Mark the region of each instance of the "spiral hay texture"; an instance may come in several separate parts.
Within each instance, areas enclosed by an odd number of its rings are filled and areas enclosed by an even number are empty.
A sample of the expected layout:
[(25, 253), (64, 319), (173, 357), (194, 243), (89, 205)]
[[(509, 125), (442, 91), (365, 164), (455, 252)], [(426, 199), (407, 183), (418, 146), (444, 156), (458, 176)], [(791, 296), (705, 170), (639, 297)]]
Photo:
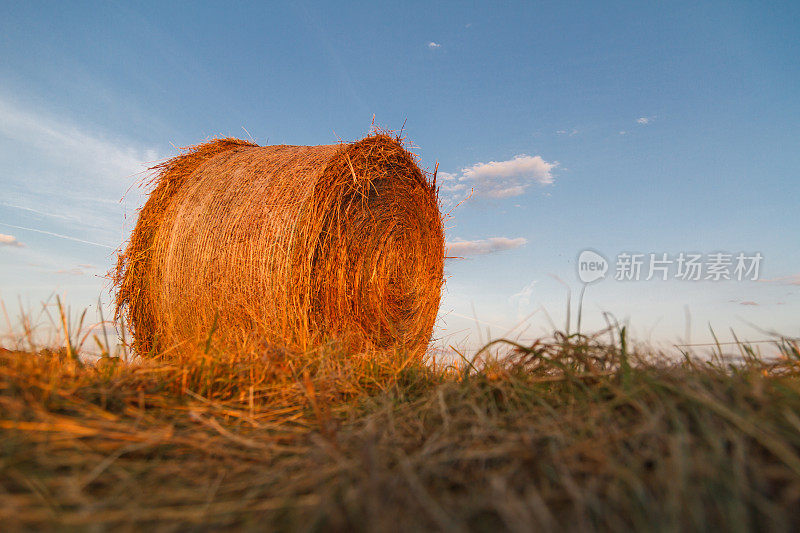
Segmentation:
[(141, 211), (126, 251), (120, 254), (115, 277), (118, 310), (129, 320), (137, 352), (142, 355), (198, 348), (211, 338), (214, 345), (232, 348), (270, 346), (301, 351), (335, 338), (353, 349), (398, 347), (411, 354), (422, 355), (428, 344), (438, 309), (443, 275), (444, 239), (435, 181), (429, 181), (399, 139), (378, 133), (355, 143), (317, 146), (264, 146), (229, 138), (198, 145), (155, 168), (154, 187)]

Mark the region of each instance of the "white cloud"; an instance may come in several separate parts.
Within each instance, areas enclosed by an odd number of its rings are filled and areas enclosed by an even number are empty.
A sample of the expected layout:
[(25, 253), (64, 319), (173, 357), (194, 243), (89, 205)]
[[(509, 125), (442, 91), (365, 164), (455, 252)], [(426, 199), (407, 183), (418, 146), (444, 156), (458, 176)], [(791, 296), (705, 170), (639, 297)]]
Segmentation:
[(446, 183), (441, 185), (440, 188), (444, 192), (453, 194), (463, 192), (461, 191), (466, 191), (467, 187), (466, 184), (456, 182), (450, 184)]
[(516, 248), (523, 246), (528, 242), (525, 238), (494, 237), (487, 239), (470, 241), (466, 240), (457, 239), (446, 244), (446, 254), (450, 257), (461, 257), (479, 255), (484, 255)]
[(448, 194), (449, 196), (443, 199), (449, 204), (455, 203), (455, 197), (467, 190), (467, 183), (459, 183), (457, 175), (450, 173), (441, 171), (437, 173), (437, 182), (439, 185), (440, 191)]
[(434, 50), (432, 49), (437, 49), (441, 47), (441, 45), (442, 44), (432, 41), (427, 44), (427, 46), (428, 48)]
[(0, 246), (24, 247), (24, 244), (18, 241), (16, 237), (12, 235), (2, 234), (0, 232)]
[(627, 131), (619, 131), (619, 135), (626, 135), (627, 133)]
[(542, 184), (549, 184), (553, 182), (553, 178), (549, 171), (558, 163), (548, 163), (538, 156), (519, 155), (510, 160), (498, 162), (494, 161), (487, 163), (479, 163), (463, 170), (464, 178), (476, 180), (511, 179), (523, 179), (535, 181)]
[(653, 119), (652, 117), (641, 117), (637, 118), (636, 122), (641, 125), (646, 125), (650, 123)]
[(445, 182), (442, 188), (446, 192), (455, 192), (473, 188), (476, 196), (482, 196), (496, 198), (505, 198), (522, 195), (532, 184), (547, 185), (555, 182), (551, 171), (559, 164), (555, 162), (547, 162), (540, 156), (531, 156), (522, 154), (505, 161), (491, 161), (487, 163), (479, 163), (463, 169), (456, 182), (454, 174), (440, 173), (446, 175)]

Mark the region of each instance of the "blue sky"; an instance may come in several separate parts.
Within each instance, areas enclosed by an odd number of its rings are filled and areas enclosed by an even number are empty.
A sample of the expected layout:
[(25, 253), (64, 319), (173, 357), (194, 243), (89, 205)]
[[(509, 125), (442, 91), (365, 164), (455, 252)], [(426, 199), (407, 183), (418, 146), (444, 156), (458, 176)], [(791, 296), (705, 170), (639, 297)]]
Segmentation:
[[(0, 295), (13, 315), (19, 304), (34, 306), (55, 291), (79, 308), (109, 298), (104, 274), (114, 263), (114, 250), (127, 237), (144, 196), (134, 185), (148, 164), (175, 153), (175, 149), (221, 135), (250, 136), (261, 144), (326, 144), (363, 137), (372, 122), (405, 131), (428, 170), (438, 162), (448, 207), (474, 189), (471, 199), (454, 210), (447, 238), (464, 258), (446, 262), (448, 277), (437, 336), (442, 343), (474, 345), (523, 321), (511, 334), (529, 338), (552, 329), (546, 316), (563, 326), (568, 285), (575, 296), (581, 288), (575, 259), (584, 248), (598, 251), (612, 263), (608, 277), (589, 286), (584, 305), (584, 329), (603, 327), (603, 311), (629, 321), (637, 337), (663, 343), (685, 337), (687, 307), (691, 315), (692, 341), (707, 340), (709, 323), (725, 337), (730, 326), (748, 339), (764, 337), (753, 325), (800, 336), (800, 264), (798, 208), (800, 178), (800, 4), (724, 2), (620, 3), (460, 3), (236, 4), (220, 7), (212, 3), (1, 3), (0, 10)], [(620, 253), (720, 252), (762, 253), (760, 281), (614, 281), (614, 258)]]

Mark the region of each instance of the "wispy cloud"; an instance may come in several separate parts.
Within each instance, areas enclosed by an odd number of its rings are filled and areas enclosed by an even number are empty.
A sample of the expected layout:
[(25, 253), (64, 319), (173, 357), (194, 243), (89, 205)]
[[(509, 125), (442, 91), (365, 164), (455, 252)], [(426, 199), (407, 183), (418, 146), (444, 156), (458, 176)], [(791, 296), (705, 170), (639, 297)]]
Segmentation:
[[(63, 239), (108, 247), (102, 242), (115, 243), (122, 240), (125, 205), (119, 202), (140, 174), (153, 162), (162, 158), (157, 151), (126, 140), (116, 139), (106, 134), (92, 132), (88, 128), (34, 109), (26, 108), (0, 93), (0, 156), (6, 163), (0, 171), (0, 177), (14, 200), (0, 203), (0, 207), (18, 210), (3, 215), (21, 225), (3, 224), (27, 231), (35, 231)], [(140, 192), (131, 188), (134, 203), (138, 203)]]
[(747, 306), (756, 306), (760, 305), (756, 302), (754, 301), (744, 301), (740, 302), (740, 305)]
[(352, 100), (364, 111), (370, 110), (359, 90), (359, 84), (355, 83), (347, 61), (343, 60), (337, 40), (329, 32), (329, 25), (324, 17), (314, 9), (307, 8), (303, 3), (297, 3), (302, 10), (311, 33), (318, 41), (327, 60), (332, 68), (338, 75), (342, 88), (348, 92)]
[(554, 182), (552, 171), (559, 164), (555, 162), (547, 162), (540, 156), (531, 156), (522, 154), (505, 161), (491, 161), (487, 163), (478, 163), (469, 167), (462, 169), (460, 176), (450, 173), (440, 172), (443, 181), (442, 190), (449, 193), (455, 193), (473, 188), (476, 196), (496, 198), (506, 198), (522, 195), (533, 184), (548, 185)]
[(37, 215), (42, 216), (67, 220), (70, 219), (77, 220), (80, 218), (76, 216), (63, 215), (59, 213), (55, 213), (44, 210), (3, 202), (0, 202), (0, 205), (11, 208), (20, 210)]
[(435, 49), (441, 48), (441, 44), (433, 41), (432, 41), (427, 44), (427, 47), (432, 50)]
[(766, 279), (758, 280), (763, 282), (774, 283), (789, 285), (800, 285), (800, 273), (792, 275), (774, 278)]
[(512, 295), (509, 299), (510, 304), (515, 307), (518, 314), (522, 313), (530, 307), (532, 294), (534, 287), (538, 282), (538, 280), (533, 280), (519, 291), (519, 292)]
[(71, 269), (63, 269), (55, 271), (56, 274), (63, 275), (69, 275), (80, 276), (84, 275), (84, 273), (81, 269), (77, 268), (73, 268)]
[(158, 154), (153, 150), (141, 150), (89, 134), (75, 126), (41, 114), (23, 110), (0, 98), (0, 136), (36, 149), (42, 157), (56, 159), (64, 164), (84, 169), (90, 168), (93, 174), (101, 174), (109, 179), (129, 177), (143, 170), (143, 162), (157, 160)]
[(640, 117), (636, 119), (636, 122), (641, 125), (646, 125), (652, 122), (653, 121), (653, 117)]
[(0, 246), (20, 247), (24, 247), (23, 243), (17, 240), (15, 236), (0, 233)]
[(86, 240), (53, 232), (33, 228), (14, 225), (5, 223), (0, 223), (0, 226), (5, 226), (46, 235), (61, 239), (110, 249), (115, 249), (113, 246)]
[(492, 238), (480, 240), (466, 240), (456, 239), (446, 244), (447, 255), (451, 257), (462, 257), (480, 255), (485, 255), (502, 251), (509, 250), (523, 246), (528, 242), (525, 238), (492, 237)]

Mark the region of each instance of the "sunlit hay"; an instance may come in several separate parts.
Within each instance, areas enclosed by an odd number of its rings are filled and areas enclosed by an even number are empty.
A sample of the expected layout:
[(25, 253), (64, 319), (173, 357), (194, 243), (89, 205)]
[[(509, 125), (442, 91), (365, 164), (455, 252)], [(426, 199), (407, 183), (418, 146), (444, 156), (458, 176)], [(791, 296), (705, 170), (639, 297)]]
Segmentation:
[(134, 334), (134, 345), (139, 355), (195, 349), (213, 336), (214, 346), (237, 347), (259, 345), (301, 350), (335, 338), (353, 349), (394, 349), (420, 357), (427, 347), (439, 305), (443, 273), (444, 239), (435, 182), (428, 180), (400, 139), (380, 133), (349, 144), (314, 146), (261, 146), (235, 139), (220, 139), (196, 146), (155, 168), (154, 188), (141, 212), (127, 249), (119, 257), (115, 278), (118, 311), (126, 316)]

